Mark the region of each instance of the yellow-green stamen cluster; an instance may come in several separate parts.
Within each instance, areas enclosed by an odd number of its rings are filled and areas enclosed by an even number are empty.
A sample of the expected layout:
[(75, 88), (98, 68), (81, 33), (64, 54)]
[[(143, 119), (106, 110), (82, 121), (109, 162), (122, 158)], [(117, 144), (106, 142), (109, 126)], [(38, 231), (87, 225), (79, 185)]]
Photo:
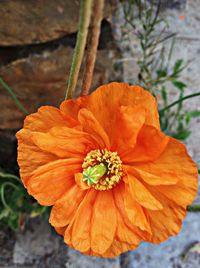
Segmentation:
[(90, 186), (96, 189), (97, 190), (105, 190), (112, 189), (120, 180), (123, 174), (122, 169), (122, 163), (119, 156), (118, 156), (117, 152), (111, 152), (106, 149), (101, 149), (103, 150), (94, 150), (89, 152), (85, 158), (82, 166), (83, 170), (83, 181), (87, 183)]

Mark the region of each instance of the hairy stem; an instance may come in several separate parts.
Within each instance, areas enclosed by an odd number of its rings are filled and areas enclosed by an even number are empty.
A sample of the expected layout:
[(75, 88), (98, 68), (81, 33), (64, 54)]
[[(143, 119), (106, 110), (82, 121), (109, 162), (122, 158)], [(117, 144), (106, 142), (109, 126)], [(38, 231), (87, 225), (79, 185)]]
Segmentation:
[(90, 21), (92, 10), (93, 0), (81, 0), (80, 8), (80, 12), (79, 23), (77, 39), (73, 57), (70, 72), (67, 90), (66, 93), (65, 99), (69, 99), (72, 98), (73, 93), (76, 87), (79, 73), (84, 53), (85, 49), (88, 32), (88, 29)]
[(17, 107), (26, 115), (30, 114), (29, 113), (18, 99), (16, 95), (12, 89), (13, 88), (11, 88), (6, 84), (2, 78), (0, 78), (0, 83), (4, 89), (8, 92), (14, 101)]
[(88, 94), (92, 81), (93, 74), (96, 57), (97, 49), (99, 41), (100, 32), (103, 13), (104, 4), (104, 0), (96, 0), (95, 3), (93, 10), (93, 14), (91, 22), (91, 35), (89, 36), (88, 49), (87, 55), (86, 58), (86, 64), (83, 78), (83, 82), (81, 91), (81, 95), (88, 95)]

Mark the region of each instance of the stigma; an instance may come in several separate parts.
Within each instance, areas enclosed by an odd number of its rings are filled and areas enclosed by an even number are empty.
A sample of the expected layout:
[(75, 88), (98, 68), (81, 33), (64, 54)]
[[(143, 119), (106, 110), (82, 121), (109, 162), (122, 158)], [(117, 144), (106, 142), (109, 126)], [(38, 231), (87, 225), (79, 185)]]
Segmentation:
[(83, 165), (82, 163), (83, 173), (83, 181), (88, 184), (87, 185), (92, 187), (96, 189), (97, 190), (107, 190), (111, 189), (119, 183), (123, 175), (122, 164), (122, 162), (120, 158), (117, 153), (118, 152), (112, 152), (105, 149), (98, 150), (100, 149), (97, 150), (93, 150), (88, 153), (84, 160)]

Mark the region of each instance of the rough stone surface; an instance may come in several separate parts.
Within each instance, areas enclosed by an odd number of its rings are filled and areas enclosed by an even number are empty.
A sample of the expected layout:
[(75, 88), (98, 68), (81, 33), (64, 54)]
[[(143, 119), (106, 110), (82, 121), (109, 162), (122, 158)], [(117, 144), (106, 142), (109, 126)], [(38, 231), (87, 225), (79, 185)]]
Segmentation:
[[(41, 105), (52, 105), (57, 106), (64, 98), (65, 91), (69, 73), (73, 50), (72, 48), (63, 46), (51, 52), (45, 51), (41, 54), (30, 55), (29, 57), (15, 61), (5, 66), (0, 69), (0, 75), (11, 88), (12, 88), (19, 99), (27, 109), (30, 112), (36, 111)], [(24, 116), (20, 110), (16, 108), (15, 104), (4, 88), (0, 87), (1, 103), (4, 106), (0, 113), (1, 129), (15, 129), (21, 127)], [(98, 52), (92, 87), (96, 87), (107, 81), (111, 75), (113, 52), (108, 50), (102, 50)], [(81, 83), (81, 74), (78, 86), (80, 87)], [(15, 110), (15, 113), (11, 112)]]
[[(98, 267), (113, 268), (190, 268), (200, 268), (199, 244), (200, 240), (200, 213), (191, 213), (190, 211), (184, 221), (181, 233), (178, 235), (159, 245), (154, 245), (146, 243), (142, 243), (136, 251), (124, 254), (113, 260), (104, 260), (100, 258), (93, 258), (81, 255), (80, 253), (66, 247), (63, 242), (63, 239), (56, 235), (47, 223), (35, 220), (31, 223), (27, 225), (27, 230), (23, 233), (16, 236), (7, 230), (0, 229), (0, 268), (29, 268), (34, 267), (47, 268), (94, 268)], [(199, 25), (200, 17), (199, 18), (200, 11), (199, 0), (190, 0), (185, 7), (186, 9), (179, 5), (178, 9), (165, 9), (165, 13), (169, 19), (171, 30), (179, 32), (175, 49), (175, 54), (174, 58), (194, 59), (184, 74), (184, 78), (188, 86), (187, 93), (195, 92), (199, 91), (200, 78), (199, 76), (200, 62), (198, 61), (200, 53), (199, 49), (200, 23)], [(188, 141), (187, 145), (192, 156), (198, 161), (200, 158), (200, 147), (199, 142), (200, 138), (199, 125), (199, 119), (192, 121), (191, 126), (192, 134)], [(128, 50), (124, 50), (122, 61), (124, 69), (124, 75), (123, 79), (127, 82), (133, 82), (137, 74), (137, 70), (135, 62), (127, 51)], [(184, 103), (186, 108), (195, 109), (200, 109), (199, 104), (199, 98)], [(47, 84), (46, 80), (41, 80), (40, 83)], [(25, 82), (30, 83), (32, 78)], [(61, 53), (58, 48), (57, 53)], [(18, 90), (19, 95), (20, 97), (20, 90)], [(200, 199), (196, 199), (198, 203)], [(41, 90), (41, 94), (44, 94)]]
[[(167, 1), (163, 0), (161, 4), (166, 4), (162, 16), (166, 18), (169, 26), (168, 30), (168, 34), (176, 32), (177, 33), (176, 42), (174, 47), (173, 56), (171, 63), (172, 64), (178, 59), (183, 59), (187, 62), (191, 62), (189, 65), (182, 74), (181, 80), (187, 84), (185, 95), (200, 91), (200, 78), (199, 74), (200, 64), (199, 57), (200, 59), (200, 9), (199, 0), (190, 0), (185, 3), (187, 1)], [(115, 34), (117, 39), (120, 40), (117, 45), (121, 46), (122, 56), (118, 61), (122, 63), (123, 67), (123, 81), (134, 84), (137, 79), (139, 69), (138, 68), (137, 62), (141, 55), (138, 49), (138, 44), (137, 40), (132, 32), (130, 32), (128, 40), (122, 39), (121, 27), (121, 23), (123, 23), (123, 12), (119, 7), (115, 20)], [(191, 135), (187, 141), (187, 146), (190, 153), (196, 161), (200, 161), (200, 142), (199, 144), (200, 136), (199, 125), (200, 119), (198, 118), (191, 121)], [(199, 97), (184, 102), (183, 107), (188, 110), (200, 110)], [(170, 8), (176, 3), (178, 8)], [(176, 96), (172, 95), (172, 101), (176, 100)]]
[[(195, 260), (191, 255), (192, 252), (188, 252), (188, 248), (190, 249), (196, 242), (200, 241), (200, 213), (189, 213), (183, 223), (182, 230), (178, 236), (170, 238), (169, 240), (159, 245), (154, 245), (147, 243), (142, 243), (140, 247), (134, 251), (129, 253), (122, 257), (123, 263), (122, 267), (131, 268), (167, 268), (181, 268), (185, 267), (190, 268), (199, 268), (200, 255), (198, 254), (195, 255)], [(193, 266), (189, 266), (191, 261), (193, 258)], [(188, 254), (186, 258), (182, 258)], [(181, 266), (176, 266), (179, 264)]]
[(30, 222), (29, 228), (22, 234), (17, 234), (17, 237), (16, 242), (14, 247), (13, 258), (13, 263), (15, 264), (34, 263), (34, 261), (44, 257), (44, 255), (49, 255), (53, 253), (53, 251), (57, 251), (59, 246), (59, 236), (55, 237), (52, 241), (51, 237), (52, 235), (51, 233), (50, 226), (45, 223), (38, 220), (36, 221)]
[[(1, 9), (0, 10), (0, 46), (16, 45), (23, 44), (28, 44), (46, 42), (63, 36), (69, 33), (76, 32), (77, 28), (79, 13), (79, 0), (72, 1), (60, 0), (55, 1), (53, 0), (31, 0), (27, 1), (21, 0), (11, 0), (7, 1), (3, 0), (0, 0)], [(106, 1), (105, 16), (109, 15), (116, 6), (116, 0), (110, 0)]]
[(101, 267), (102, 268), (120, 268), (120, 261), (119, 257), (118, 257), (114, 259), (106, 259), (94, 257), (85, 256), (76, 251), (72, 250), (73, 249), (68, 249), (68, 254), (69, 258), (66, 264), (66, 268), (83, 268), (81, 267), (88, 268), (97, 268)]
[(134, 251), (122, 255), (114, 259), (107, 259), (85, 256), (67, 247), (63, 242), (63, 238), (57, 235), (47, 222), (37, 219), (30, 220), (27, 224), (25, 231), (16, 235), (10, 231), (4, 228), (1, 228), (0, 233), (0, 268), (29, 268), (33, 267), (48, 268), (105, 268), (138, 268), (142, 267), (147, 268), (199, 268), (200, 258), (199, 241), (200, 243), (200, 214), (190, 212), (184, 221), (181, 233), (178, 236), (171, 238), (167, 241), (159, 245), (154, 245), (147, 243), (142, 243), (139, 248)]
[(31, 268), (35, 267), (46, 268), (100, 268), (120, 268), (120, 263), (119, 258), (111, 259), (105, 259), (85, 256), (67, 247), (64, 243), (63, 238), (56, 234), (54, 230), (50, 226), (48, 223), (39, 219), (32, 219), (27, 223), (25, 231), (17, 234), (16, 235), (10, 231), (4, 228), (5, 229), (0, 230), (0, 268)]

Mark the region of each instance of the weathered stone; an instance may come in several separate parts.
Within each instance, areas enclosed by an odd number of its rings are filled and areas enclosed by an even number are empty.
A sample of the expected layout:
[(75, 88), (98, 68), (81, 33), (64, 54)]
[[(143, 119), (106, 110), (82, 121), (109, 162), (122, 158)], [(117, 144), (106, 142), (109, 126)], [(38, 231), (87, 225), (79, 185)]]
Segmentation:
[[(79, 13), (79, 0), (72, 1), (60, 0), (55, 1), (53, 0), (31, 0), (27, 1), (21, 0), (13, 0), (7, 1), (1, 0), (0, 3), (1, 6), (0, 11), (0, 46), (6, 46), (24, 44), (28, 44), (46, 42), (63, 36), (69, 33), (76, 32), (77, 28)], [(111, 13), (114, 7), (116, 7), (116, 0), (111, 0), (107, 1), (106, 0), (105, 15), (106, 16)]]
[(174, 261), (174, 265), (173, 268), (199, 268), (200, 266), (200, 242), (196, 242), (194, 243), (182, 253), (182, 255)]
[(0, 168), (7, 170), (9, 170), (15, 173), (16, 172), (17, 173), (18, 172), (17, 163), (17, 155), (16, 148), (17, 142), (15, 136), (16, 130), (14, 129), (11, 130), (7, 129), (3, 129), (5, 130), (0, 129)]
[(0, 267), (3, 268), (8, 268), (12, 263), (12, 256), (15, 240), (15, 235), (12, 231), (8, 229), (9, 228), (1, 225), (0, 226)]
[[(187, 249), (191, 247), (196, 241), (200, 241), (200, 213), (189, 213), (183, 223), (182, 230), (178, 236), (171, 238), (165, 242), (164, 242), (159, 245), (155, 245), (148, 243), (142, 243), (139, 248), (134, 251), (127, 254), (121, 256), (121, 263), (124, 264), (123, 268), (142, 268), (140, 267), (147, 268), (176, 268), (180, 267), (189, 268), (199, 268), (200, 266), (175, 266), (178, 262), (183, 264), (182, 259), (183, 254), (187, 253)], [(199, 258), (195, 257), (197, 258), (199, 264)]]
[(160, 6), (161, 10), (168, 9), (166, 8), (173, 9), (180, 9), (184, 8), (187, 1), (188, 0), (148, 0), (155, 5), (159, 5), (157, 4), (160, 3)]
[(52, 237), (50, 225), (49, 225), (44, 222), (42, 222), (38, 219), (33, 220), (35, 221), (30, 221), (27, 229), (26, 229), (24, 233), (18, 233), (16, 238), (16, 242), (14, 247), (13, 256), (13, 262), (16, 264), (23, 264), (27, 263), (30, 264), (35, 262), (35, 260), (42, 258), (46, 255), (52, 254), (54, 250), (55, 251), (58, 250), (59, 244), (59, 237), (54, 237), (53, 241), (52, 242)]
[[(34, 112), (42, 105), (51, 105), (58, 106), (59, 104), (64, 98), (69, 72), (72, 56), (73, 48), (61, 46), (53, 51), (44, 51), (40, 54), (30, 55), (29, 57), (15, 61), (5, 66), (0, 69), (0, 75), (5, 81), (15, 92), (21, 102), (22, 102), (29, 112)], [(24, 114), (18, 109), (13, 101), (6, 91), (1, 86), (0, 90), (1, 102), (1, 114), (0, 112), (1, 129), (15, 129), (21, 127), (24, 116)], [(112, 64), (113, 52), (108, 50), (102, 50), (98, 52), (95, 68), (92, 87), (94, 88), (110, 79), (112, 71)], [(81, 73), (78, 86), (80, 89), (81, 83), (81, 79), (82, 73)]]
[(48, 223), (37, 218), (31, 220), (26, 224), (26, 228), (24, 232), (20, 232), (16, 235), (12, 232), (4, 228), (0, 232), (0, 268), (30, 268), (34, 267), (47, 268), (45, 267), (52, 268), (99, 268), (120, 268), (120, 262), (118, 257), (114, 259), (106, 259), (87, 256), (83, 255), (76, 251), (71, 249), (66, 246), (63, 241), (63, 237), (61, 237), (57, 234), (55, 232)]
[(105, 268), (120, 268), (120, 261), (118, 257), (113, 259), (108, 259), (93, 257), (83, 255), (76, 251), (69, 248), (68, 251), (68, 257), (69, 257), (66, 263), (66, 268), (83, 268), (81, 267), (88, 268), (100, 268), (98, 267)]
[(11, 267), (24, 268), (39, 267), (44, 268), (48, 267), (59, 268), (65, 268), (65, 264), (68, 259), (68, 248), (63, 242), (60, 236), (55, 233), (55, 232), (47, 222), (38, 218), (30, 220), (26, 225), (26, 228), (24, 232), (19, 232), (16, 236), (13, 252), (11, 248), (10, 251), (13, 255), (9, 263)]

